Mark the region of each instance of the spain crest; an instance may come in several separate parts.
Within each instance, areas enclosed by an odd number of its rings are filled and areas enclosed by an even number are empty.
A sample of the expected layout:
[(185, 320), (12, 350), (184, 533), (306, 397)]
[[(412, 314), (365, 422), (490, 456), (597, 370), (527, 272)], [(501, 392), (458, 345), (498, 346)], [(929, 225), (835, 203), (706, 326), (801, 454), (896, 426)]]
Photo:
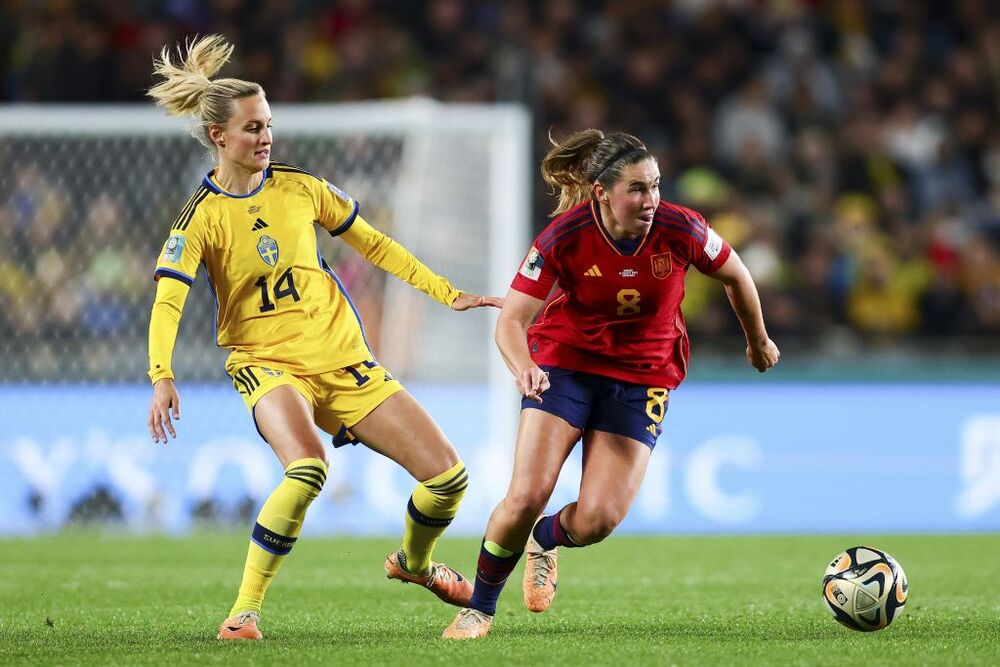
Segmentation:
[(668, 277), (672, 270), (672, 260), (670, 252), (661, 254), (655, 255), (651, 257), (653, 275), (659, 279), (664, 279)]
[(272, 267), (276, 265), (279, 255), (279, 248), (277, 242), (272, 238), (264, 234), (260, 239), (257, 245), (257, 249), (259, 254), (265, 263)]

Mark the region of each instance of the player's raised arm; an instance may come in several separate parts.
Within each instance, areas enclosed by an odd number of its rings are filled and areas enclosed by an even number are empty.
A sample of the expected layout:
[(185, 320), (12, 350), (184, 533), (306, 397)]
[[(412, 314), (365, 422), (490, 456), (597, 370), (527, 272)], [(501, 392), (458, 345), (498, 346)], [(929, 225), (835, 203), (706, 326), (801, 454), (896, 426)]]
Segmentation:
[(751, 275), (735, 251), (732, 251), (722, 266), (709, 275), (723, 283), (730, 303), (742, 326), (747, 342), (746, 354), (749, 362), (760, 372), (764, 372), (778, 363), (780, 352), (775, 344), (767, 335), (758, 293)]
[(361, 216), (357, 216), (348, 229), (338, 235), (373, 264), (429, 295), (433, 299), (459, 312), (478, 307), (501, 307), (504, 301), (497, 297), (482, 296), (458, 290), (445, 278), (436, 274), (399, 243), (368, 224)]
[(335, 237), (340, 237), (367, 260), (385, 271), (394, 275), (439, 302), (457, 311), (463, 311), (484, 306), (500, 308), (504, 300), (496, 297), (483, 296), (458, 290), (445, 278), (436, 274), (399, 243), (370, 225), (359, 213), (359, 203), (352, 197), (331, 183), (318, 177), (305, 181), (312, 199), (317, 222)]

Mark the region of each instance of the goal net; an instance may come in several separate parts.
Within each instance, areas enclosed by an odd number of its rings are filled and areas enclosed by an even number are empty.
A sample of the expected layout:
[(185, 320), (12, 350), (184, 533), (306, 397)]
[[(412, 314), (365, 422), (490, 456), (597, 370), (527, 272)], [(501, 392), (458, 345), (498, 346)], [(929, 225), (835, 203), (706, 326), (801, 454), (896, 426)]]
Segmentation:
[[(208, 151), (189, 135), (185, 122), (149, 106), (10, 107), (0, 110), (0, 341), (0, 384), (143, 382), (145, 378), (148, 314), (153, 295), (152, 268), (173, 219), (213, 163)], [(463, 290), (502, 296), (528, 242), (529, 121), (526, 111), (514, 106), (445, 105), (426, 100), (349, 105), (274, 105), (275, 158), (325, 177), (359, 201), (362, 215)], [(511, 381), (491, 340), (495, 312), (454, 313), (366, 262), (345, 244), (320, 233), (322, 252), (348, 289), (365, 322), (368, 339), (386, 367), (409, 384), (478, 384), (490, 387), (489, 429), (509, 435), (516, 412)], [(226, 352), (215, 347), (213, 324), (215, 305), (201, 274), (187, 301), (174, 356), (175, 375), (183, 382), (226, 381), (221, 371)]]

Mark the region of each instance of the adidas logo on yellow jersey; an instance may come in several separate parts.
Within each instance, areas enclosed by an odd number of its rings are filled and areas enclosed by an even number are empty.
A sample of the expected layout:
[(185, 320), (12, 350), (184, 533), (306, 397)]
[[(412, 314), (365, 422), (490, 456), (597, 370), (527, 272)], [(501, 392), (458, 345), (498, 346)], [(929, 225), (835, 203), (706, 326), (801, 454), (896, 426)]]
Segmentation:
[(602, 277), (602, 274), (598, 266), (595, 264), (583, 274), (586, 276), (591, 277)]

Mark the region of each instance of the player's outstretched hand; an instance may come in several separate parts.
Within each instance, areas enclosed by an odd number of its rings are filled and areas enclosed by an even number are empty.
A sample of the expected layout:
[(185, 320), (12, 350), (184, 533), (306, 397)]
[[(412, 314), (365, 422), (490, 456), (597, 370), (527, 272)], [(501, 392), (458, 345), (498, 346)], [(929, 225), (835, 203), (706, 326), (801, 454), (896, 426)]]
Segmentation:
[(487, 296), (483, 296), (466, 292), (461, 292), (450, 307), (456, 311), (465, 311), (473, 308), (484, 307), (489, 307), (502, 308), (503, 304), (503, 298)]
[(768, 338), (759, 346), (748, 346), (746, 350), (746, 355), (748, 360), (752, 366), (762, 373), (766, 371), (778, 363), (780, 356), (780, 351), (772, 340)]
[(516, 375), (515, 381), (518, 389), (522, 396), (532, 399), (540, 403), (544, 401), (540, 395), (550, 387), (550, 383), (548, 378), (548, 374), (536, 365), (530, 366), (530, 368), (523, 370)]
[(162, 440), (165, 445), (168, 441), (167, 431), (171, 437), (176, 438), (176, 432), (171, 420), (171, 409), (173, 419), (180, 419), (180, 399), (173, 380), (168, 378), (157, 381), (153, 387), (153, 394), (148, 421), (148, 426), (154, 443), (158, 443)]

